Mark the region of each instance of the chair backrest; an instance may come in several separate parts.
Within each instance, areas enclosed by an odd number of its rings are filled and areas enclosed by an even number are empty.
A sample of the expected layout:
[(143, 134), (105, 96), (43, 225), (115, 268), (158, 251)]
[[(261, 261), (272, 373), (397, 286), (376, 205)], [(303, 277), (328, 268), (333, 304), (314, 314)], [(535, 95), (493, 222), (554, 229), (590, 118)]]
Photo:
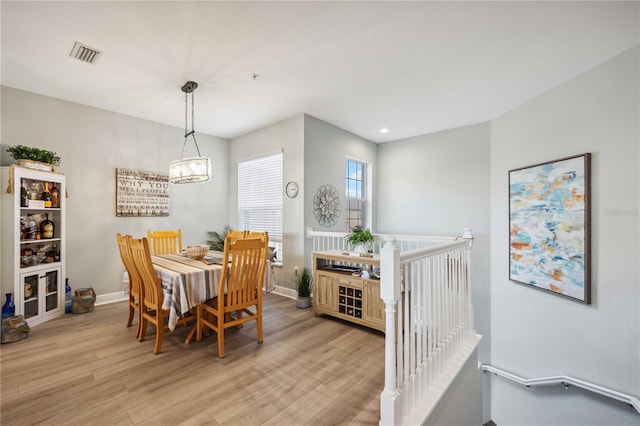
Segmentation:
[(265, 249), (266, 253), (265, 255), (268, 260), (271, 260), (268, 255), (269, 251), (268, 244), (269, 240), (268, 239), (268, 233), (267, 231), (263, 232), (254, 232), (246, 230), (244, 236), (245, 239), (265, 238), (266, 240), (267, 246)]
[(151, 245), (153, 254), (156, 255), (169, 254), (176, 253), (180, 254), (182, 251), (182, 237), (181, 228), (176, 231), (168, 230), (161, 230), (155, 231), (147, 230), (147, 237)]
[(130, 238), (129, 243), (135, 267), (142, 283), (143, 299), (144, 305), (150, 308), (159, 310), (162, 309), (163, 300), (164, 296), (161, 285), (161, 281), (153, 266), (147, 238), (138, 239)]
[(229, 229), (227, 235), (227, 237), (230, 237), (235, 239), (239, 239), (244, 238), (245, 232), (247, 231), (235, 230)]
[(124, 235), (117, 233), (117, 238), (119, 249), (121, 259), (127, 271), (129, 279), (129, 291), (131, 296), (135, 297), (139, 297), (141, 293), (141, 284), (139, 275), (135, 267), (130, 247), (130, 241), (132, 237), (129, 235)]
[(219, 309), (228, 312), (261, 303), (262, 297), (262, 283), (264, 276), (266, 264), (266, 250), (268, 242), (266, 238), (242, 239), (234, 240), (228, 236), (225, 243), (224, 258), (229, 260), (229, 267), (223, 270), (220, 281), (218, 294), (225, 297), (219, 297)]

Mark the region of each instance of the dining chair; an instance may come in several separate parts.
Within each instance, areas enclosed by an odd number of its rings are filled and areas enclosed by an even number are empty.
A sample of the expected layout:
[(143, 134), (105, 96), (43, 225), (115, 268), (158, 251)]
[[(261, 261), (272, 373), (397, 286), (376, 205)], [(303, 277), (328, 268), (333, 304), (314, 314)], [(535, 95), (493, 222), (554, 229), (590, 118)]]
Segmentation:
[[(141, 327), (139, 339), (141, 341), (145, 340), (147, 327), (149, 322), (155, 325), (156, 331), (156, 338), (154, 352), (156, 354), (160, 352), (162, 346), (164, 334), (164, 330), (168, 327), (167, 322), (170, 311), (162, 309), (164, 299), (164, 295), (161, 284), (161, 280), (154, 268), (152, 263), (148, 240), (144, 237), (140, 239), (130, 238), (130, 247), (135, 266), (141, 280), (142, 286), (142, 302), (140, 306), (141, 312)], [(177, 324), (184, 324), (195, 319), (195, 315), (188, 313), (178, 320)]]
[(121, 259), (128, 275), (129, 309), (129, 315), (127, 325), (127, 327), (131, 327), (135, 312), (138, 315), (137, 322), (136, 338), (139, 338), (141, 327), (141, 314), (140, 305), (142, 298), (140, 278), (136, 269), (134, 263), (130, 248), (131, 235), (116, 234)]
[(230, 236), (226, 239), (223, 258), (230, 259), (228, 267), (223, 269), (219, 283), (218, 296), (204, 303), (198, 305), (196, 309), (196, 340), (200, 341), (205, 328), (213, 330), (217, 333), (218, 356), (223, 359), (225, 355), (224, 341), (225, 329), (235, 327), (250, 321), (256, 321), (258, 343), (263, 343), (262, 318), (262, 282), (264, 278), (266, 263), (266, 249), (268, 242), (266, 238), (240, 239), (234, 241)]
[(152, 247), (152, 253), (155, 255), (159, 255), (177, 253), (182, 253), (182, 237), (181, 228), (176, 231), (168, 230), (147, 231), (147, 237)]
[(230, 237), (234, 239), (239, 239), (244, 238), (245, 234), (248, 231), (239, 230), (235, 230), (229, 229), (227, 235), (227, 237)]

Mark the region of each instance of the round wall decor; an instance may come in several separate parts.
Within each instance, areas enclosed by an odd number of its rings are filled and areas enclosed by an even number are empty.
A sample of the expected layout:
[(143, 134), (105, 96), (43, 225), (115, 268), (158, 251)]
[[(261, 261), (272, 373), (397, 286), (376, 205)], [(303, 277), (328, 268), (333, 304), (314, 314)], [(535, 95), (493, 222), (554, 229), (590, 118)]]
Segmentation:
[(336, 223), (341, 211), (341, 205), (340, 196), (335, 187), (327, 184), (320, 187), (314, 197), (313, 203), (314, 215), (321, 226), (326, 227), (331, 227)]

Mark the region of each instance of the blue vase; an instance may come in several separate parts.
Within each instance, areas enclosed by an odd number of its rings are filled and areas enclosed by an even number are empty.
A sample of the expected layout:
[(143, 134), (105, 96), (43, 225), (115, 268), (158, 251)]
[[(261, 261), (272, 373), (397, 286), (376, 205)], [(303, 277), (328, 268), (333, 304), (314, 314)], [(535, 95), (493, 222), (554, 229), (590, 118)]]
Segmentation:
[(6, 300), (2, 308), (2, 318), (12, 317), (15, 316), (15, 305), (13, 301), (12, 300), (12, 293), (6, 293)]

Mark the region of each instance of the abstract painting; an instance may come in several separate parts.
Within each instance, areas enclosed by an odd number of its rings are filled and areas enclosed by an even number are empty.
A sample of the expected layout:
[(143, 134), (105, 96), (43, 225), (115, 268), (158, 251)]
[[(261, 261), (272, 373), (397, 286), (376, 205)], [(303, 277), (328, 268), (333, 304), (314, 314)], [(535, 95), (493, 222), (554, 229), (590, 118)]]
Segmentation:
[(585, 303), (590, 303), (590, 152), (575, 156), (509, 171), (509, 279)]

